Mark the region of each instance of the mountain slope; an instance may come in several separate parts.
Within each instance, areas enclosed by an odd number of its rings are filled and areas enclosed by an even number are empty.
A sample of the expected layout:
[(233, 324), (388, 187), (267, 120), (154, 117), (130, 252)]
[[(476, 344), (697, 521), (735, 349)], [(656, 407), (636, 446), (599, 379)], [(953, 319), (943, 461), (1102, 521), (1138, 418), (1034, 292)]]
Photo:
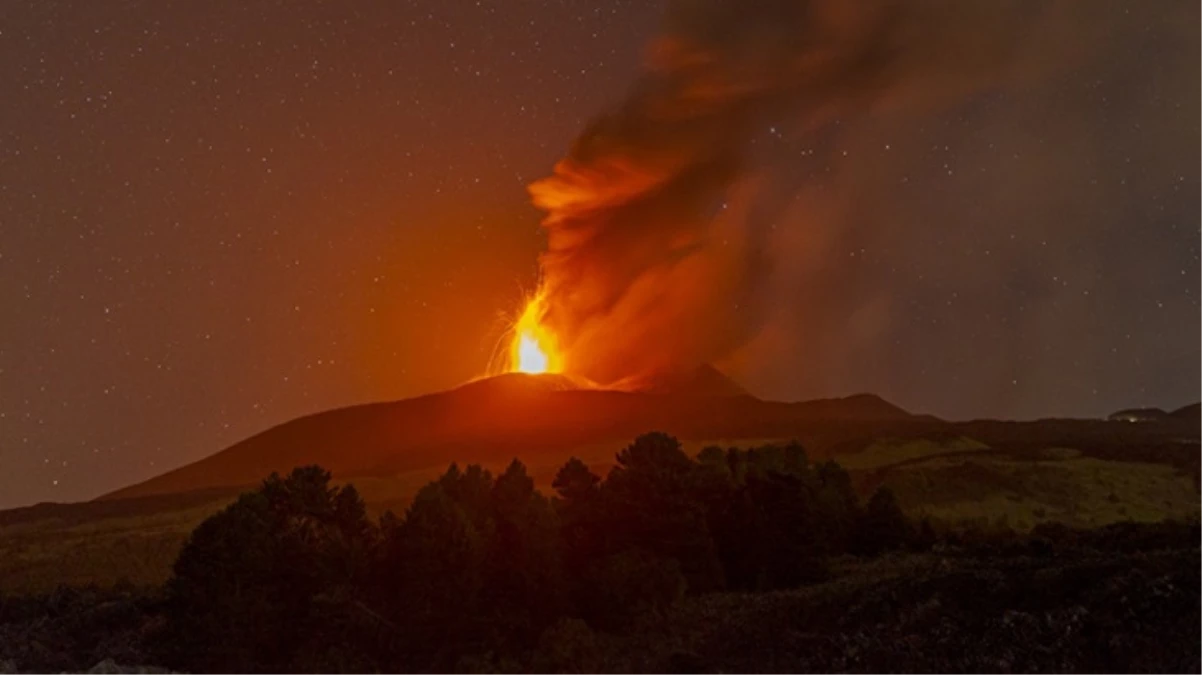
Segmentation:
[(580, 389), (564, 377), (509, 374), (475, 381), (448, 391), (396, 402), (362, 405), (314, 414), (274, 427), (202, 460), (100, 498), (108, 499), (183, 492), (214, 487), (251, 485), (273, 471), (286, 471), (297, 465), (318, 463), (338, 476), (380, 475), (455, 462), (478, 462), (545, 452), (568, 451), (580, 445), (612, 441), (627, 442), (638, 434), (652, 430), (666, 431), (685, 439), (720, 439), (784, 437), (808, 438), (821, 423), (824, 433), (836, 433), (848, 423), (868, 422), (905, 425), (918, 421), (905, 411), (872, 395), (794, 403), (767, 402), (747, 395), (729, 395), (695, 395)]
[(1170, 417), (1197, 425), (1202, 419), (1202, 403), (1194, 403), (1182, 407), (1169, 413)]
[(749, 396), (748, 392), (734, 380), (710, 365), (705, 364), (692, 369), (665, 371), (619, 382), (613, 387), (620, 390), (652, 394), (661, 394), (691, 396)]

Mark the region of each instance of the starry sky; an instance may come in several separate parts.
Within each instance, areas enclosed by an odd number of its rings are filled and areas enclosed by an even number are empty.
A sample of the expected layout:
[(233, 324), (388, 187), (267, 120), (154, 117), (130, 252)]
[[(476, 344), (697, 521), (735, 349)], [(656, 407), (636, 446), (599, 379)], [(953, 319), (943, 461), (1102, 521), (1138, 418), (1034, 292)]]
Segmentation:
[[(89, 498), (203, 457), (276, 423), (332, 407), (412, 396), (450, 387), (483, 372), (510, 315), (537, 282), (538, 256), (547, 241), (526, 186), (547, 174), (590, 119), (625, 96), (665, 9), (662, 2), (555, 0), (288, 1), (10, 1), (0, 9), (0, 360), (0, 507)], [(788, 400), (872, 390), (912, 410), (950, 417), (1100, 415), (1126, 405), (1176, 406), (1199, 399), (1199, 117), (1197, 4), (1108, 2), (1108, 46), (1037, 82), (974, 94), (922, 114), (873, 111), (796, 136), (769, 122), (754, 140), (788, 181), (787, 207), (774, 227), (772, 272), (757, 294), (765, 319), (720, 364), (758, 395)]]

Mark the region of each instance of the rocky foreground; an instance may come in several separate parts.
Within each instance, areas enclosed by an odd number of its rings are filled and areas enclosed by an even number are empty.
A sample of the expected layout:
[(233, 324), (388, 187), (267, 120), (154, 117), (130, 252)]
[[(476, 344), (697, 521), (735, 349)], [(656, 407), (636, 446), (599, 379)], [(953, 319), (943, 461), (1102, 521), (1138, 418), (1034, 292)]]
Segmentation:
[[(105, 659), (86, 671), (81, 671), (90, 674), (131, 674), (154, 673), (171, 673), (172, 671), (151, 666), (137, 665), (128, 665), (120, 664), (110, 659)], [(29, 671), (20, 669), (13, 660), (0, 661), (0, 674), (21, 673)]]

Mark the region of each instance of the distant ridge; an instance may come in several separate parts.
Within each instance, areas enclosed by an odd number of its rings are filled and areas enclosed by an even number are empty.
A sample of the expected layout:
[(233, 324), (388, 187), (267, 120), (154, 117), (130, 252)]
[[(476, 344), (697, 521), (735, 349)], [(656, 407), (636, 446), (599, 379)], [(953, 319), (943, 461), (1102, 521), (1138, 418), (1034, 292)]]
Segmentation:
[(615, 389), (644, 393), (666, 395), (708, 396), (751, 396), (746, 390), (732, 379), (709, 364), (703, 364), (691, 369), (664, 371), (622, 381), (614, 385)]
[[(836, 418), (849, 416), (854, 418), (884, 420), (890, 419), (911, 418), (912, 414), (877, 395), (868, 393), (861, 393), (842, 398), (832, 399), (820, 399), (807, 402), (818, 415), (825, 414)], [(923, 416), (933, 420), (933, 417)]]
[(764, 401), (753, 397), (719, 371), (705, 365), (694, 371), (663, 376), (647, 382), (645, 391), (600, 390), (561, 375), (508, 374), (476, 380), (447, 391), (394, 402), (361, 405), (313, 414), (273, 427), (204, 459), (103, 496), (102, 500), (252, 485), (273, 471), (286, 471), (298, 465), (318, 463), (337, 476), (384, 475), (450, 463), (490, 461), (535, 453), (565, 453), (583, 445), (611, 442), (624, 443), (641, 433), (659, 429), (685, 439), (812, 437), (816, 428), (851, 423), (909, 424), (939, 422), (933, 418), (918, 418), (879, 397), (868, 394), (795, 403)]
[(1169, 420), (1176, 422), (1191, 422), (1195, 424), (1202, 423), (1202, 403), (1192, 403), (1176, 409), (1170, 412), (1163, 409), (1154, 407), (1132, 408), (1120, 410), (1110, 414), (1107, 419), (1114, 421), (1139, 422), (1164, 421)]
[(1192, 422), (1196, 424), (1202, 423), (1202, 404), (1197, 402), (1181, 407), (1167, 414), (1175, 419)]
[(1132, 408), (1120, 410), (1110, 414), (1107, 418), (1112, 421), (1139, 422), (1157, 421), (1169, 418), (1169, 413), (1159, 408), (1146, 407), (1148, 408)]

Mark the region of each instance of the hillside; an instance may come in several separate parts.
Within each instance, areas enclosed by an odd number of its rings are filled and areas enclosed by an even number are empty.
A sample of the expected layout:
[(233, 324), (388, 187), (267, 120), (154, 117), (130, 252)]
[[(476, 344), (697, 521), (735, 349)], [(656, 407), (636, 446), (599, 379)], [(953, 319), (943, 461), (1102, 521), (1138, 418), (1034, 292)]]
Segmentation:
[(1137, 422), (1162, 421), (1190, 424), (1196, 427), (1202, 420), (1202, 403), (1192, 403), (1170, 411), (1154, 407), (1130, 408), (1117, 411), (1109, 415), (1108, 419), (1112, 421)]
[(712, 366), (707, 364), (690, 369), (663, 371), (646, 376), (622, 381), (613, 387), (618, 390), (655, 394), (694, 396), (749, 396), (748, 392), (735, 381)]
[(1202, 403), (1193, 403), (1177, 409), (1168, 414), (1170, 417), (1181, 421), (1190, 423), (1196, 426), (1202, 421)]
[(561, 376), (509, 374), (471, 382), (453, 390), (395, 402), (355, 406), (311, 415), (274, 427), (197, 462), (101, 497), (113, 499), (254, 484), (273, 471), (285, 471), (297, 465), (317, 463), (342, 477), (389, 475), (429, 467), (441, 467), (451, 461), (477, 462), (571, 451), (574, 447), (625, 441), (648, 430), (662, 430), (687, 440), (769, 438), (795, 437), (821, 446), (826, 436), (861, 435), (864, 423), (903, 429), (933, 423), (927, 418), (918, 418), (871, 394), (796, 403), (767, 402), (745, 394), (734, 395), (712, 373), (699, 375), (721, 394), (681, 393), (689, 379), (661, 383), (653, 392), (586, 389)]

